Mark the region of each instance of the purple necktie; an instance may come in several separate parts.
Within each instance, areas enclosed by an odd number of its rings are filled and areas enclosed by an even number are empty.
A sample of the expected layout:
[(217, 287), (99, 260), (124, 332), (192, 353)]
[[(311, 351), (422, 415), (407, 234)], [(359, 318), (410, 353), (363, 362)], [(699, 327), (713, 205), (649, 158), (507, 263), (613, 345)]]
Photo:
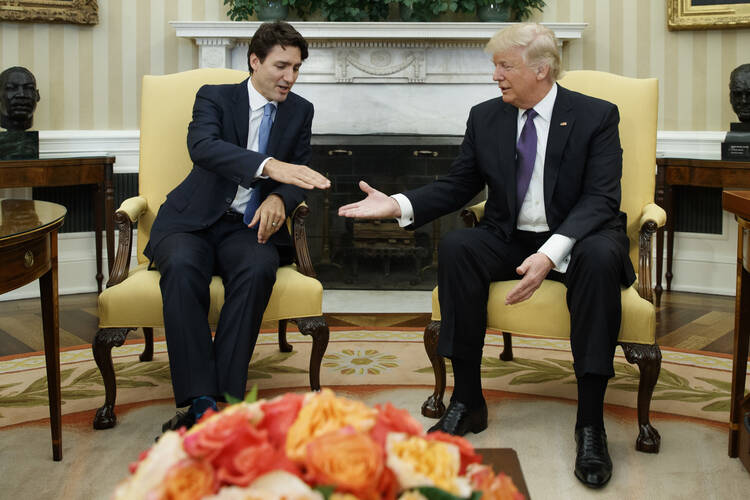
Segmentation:
[[(264, 106), (264, 114), (259, 127), (258, 152), (264, 154), (267, 152), (267, 147), (276, 108), (273, 104), (269, 102)], [(260, 207), (260, 194), (258, 188), (253, 188), (250, 194), (250, 197), (246, 206), (243, 218), (243, 222), (247, 225), (251, 222), (257, 209)]]
[(534, 167), (537, 149), (537, 132), (534, 123), (534, 117), (539, 114), (532, 108), (525, 111), (526, 120), (517, 143), (516, 153), (517, 165), (517, 197), (516, 201), (517, 211), (517, 215), (520, 210), (529, 186)]

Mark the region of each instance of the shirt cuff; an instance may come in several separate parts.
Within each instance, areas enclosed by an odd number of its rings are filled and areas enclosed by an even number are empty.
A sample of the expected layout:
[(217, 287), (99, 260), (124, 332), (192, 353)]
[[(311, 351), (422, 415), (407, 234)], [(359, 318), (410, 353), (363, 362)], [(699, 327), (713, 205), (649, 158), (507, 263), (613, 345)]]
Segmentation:
[(256, 170), (254, 178), (266, 179), (270, 178), (268, 176), (262, 175), (263, 170), (266, 164), (269, 160), (274, 159), (271, 157), (269, 157), (264, 160), (261, 163), (258, 169)]
[(569, 237), (559, 234), (554, 234), (539, 248), (538, 252), (542, 253), (548, 257), (555, 265), (555, 270), (561, 273), (565, 273), (569, 264), (571, 251), (576, 241), (574, 238)]
[(405, 227), (412, 224), (414, 221), (414, 214), (412, 205), (409, 199), (404, 195), (399, 193), (391, 196), (391, 198), (395, 199), (399, 206), (401, 211), (401, 217), (396, 219), (400, 227)]

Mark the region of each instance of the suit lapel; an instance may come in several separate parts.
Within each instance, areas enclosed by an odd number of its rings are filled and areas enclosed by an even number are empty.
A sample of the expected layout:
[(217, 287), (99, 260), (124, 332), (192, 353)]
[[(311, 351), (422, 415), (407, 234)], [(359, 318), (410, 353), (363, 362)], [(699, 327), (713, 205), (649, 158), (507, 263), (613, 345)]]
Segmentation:
[(515, 218), (516, 206), (516, 147), (517, 125), (518, 110), (513, 106), (505, 104), (501, 102), (501, 106), (502, 112), (496, 115), (497, 123), (493, 123), (489, 130), (496, 131), (499, 149), (498, 154), (500, 173), (501, 179), (504, 184), (509, 213)]
[(250, 112), (248, 89), (248, 78), (235, 86), (233, 98), (234, 104), (232, 113), (235, 126), (236, 139), (236, 143), (244, 148), (247, 148)]
[(544, 195), (545, 207), (550, 207), (553, 192), (559, 173), (561, 160), (570, 132), (573, 128), (575, 120), (575, 116), (572, 110), (569, 97), (569, 91), (558, 85), (558, 92), (551, 119), (545, 158), (544, 173)]

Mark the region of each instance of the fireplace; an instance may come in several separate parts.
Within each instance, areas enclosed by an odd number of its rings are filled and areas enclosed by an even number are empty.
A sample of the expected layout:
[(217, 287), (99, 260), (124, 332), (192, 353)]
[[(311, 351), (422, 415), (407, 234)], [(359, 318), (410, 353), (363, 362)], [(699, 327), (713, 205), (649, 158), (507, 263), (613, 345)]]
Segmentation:
[[(363, 180), (375, 188), (388, 194), (400, 192), (423, 185), (446, 173), (458, 151), (461, 136), (391, 135), (315, 135), (313, 139), (313, 153), (312, 166), (329, 177), (332, 184), (328, 191), (314, 191), (308, 194), (307, 202), (311, 209), (311, 215), (306, 224), (311, 257), (319, 278), (326, 289), (396, 289), (431, 290), (436, 283), (437, 246), (441, 235), (448, 231), (463, 226), (457, 214), (449, 214), (414, 231), (403, 229), (393, 220), (362, 221), (347, 219), (337, 216), (338, 207), (361, 199), (363, 194), (358, 187), (359, 180)], [(481, 201), (485, 197), (481, 192), (473, 202)]]

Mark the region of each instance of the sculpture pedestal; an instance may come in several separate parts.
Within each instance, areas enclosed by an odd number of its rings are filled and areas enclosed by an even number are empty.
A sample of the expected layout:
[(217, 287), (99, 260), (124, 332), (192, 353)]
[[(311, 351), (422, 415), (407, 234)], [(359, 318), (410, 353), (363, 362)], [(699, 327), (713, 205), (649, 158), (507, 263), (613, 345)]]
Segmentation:
[(38, 131), (15, 131), (10, 131), (0, 132), (0, 160), (39, 159), (39, 135)]
[(730, 129), (721, 145), (722, 156), (722, 160), (739, 161), (750, 161), (750, 123), (742, 122), (730, 123)]

